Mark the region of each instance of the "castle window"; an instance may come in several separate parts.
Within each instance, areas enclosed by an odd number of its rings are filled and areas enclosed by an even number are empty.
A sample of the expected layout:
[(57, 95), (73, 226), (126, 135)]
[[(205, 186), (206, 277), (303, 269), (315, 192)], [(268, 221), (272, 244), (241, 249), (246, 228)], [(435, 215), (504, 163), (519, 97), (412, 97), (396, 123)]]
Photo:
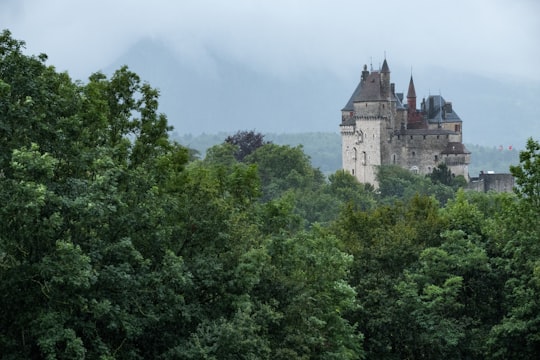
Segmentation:
[(353, 168), (351, 171), (352, 175), (355, 175), (355, 172)]
[(439, 139), (439, 135), (437, 135), (437, 139)]
[(361, 130), (357, 130), (356, 133), (356, 144), (359, 144), (363, 142), (363, 138), (364, 136)]
[(393, 154), (393, 164), (396, 164), (396, 156), (397, 155)]
[(414, 152), (413, 150), (412, 155), (414, 158), (416, 154), (415, 155), (415, 151)]
[(413, 139), (413, 135), (411, 135), (410, 137), (411, 141)]
[(438, 155), (435, 155), (434, 157), (434, 161), (437, 162), (438, 162)]
[(362, 153), (362, 165), (366, 165), (367, 159), (366, 153), (364, 150)]
[(416, 166), (412, 166), (410, 169), (411, 172), (415, 174), (418, 174), (419, 170), (420, 169)]
[(461, 126), (458, 124), (456, 124), (455, 127), (455, 132), (461, 132)]
[(423, 135), (423, 139), (425, 140), (426, 139), (426, 135)]

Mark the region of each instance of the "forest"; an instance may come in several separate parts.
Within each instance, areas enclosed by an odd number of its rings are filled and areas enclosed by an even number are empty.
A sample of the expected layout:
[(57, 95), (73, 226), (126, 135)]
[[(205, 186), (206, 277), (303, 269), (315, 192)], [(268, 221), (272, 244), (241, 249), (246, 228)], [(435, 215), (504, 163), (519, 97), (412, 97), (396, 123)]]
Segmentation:
[(313, 165), (301, 146), (279, 145), (250, 130), (240, 131), (208, 149), (203, 157), (172, 139), (166, 115), (159, 112), (159, 91), (124, 66), (109, 77), (97, 71), (83, 83), (47, 64), (47, 55), (26, 56), (23, 42), (6, 30), (0, 33), (0, 313), (0, 353), (2, 359), (442, 359), (534, 359), (540, 354), (540, 143), (531, 137), (519, 154), (519, 163), (509, 168), (517, 183), (515, 194), (467, 192), (443, 165), (426, 178), (392, 166), (379, 168), (379, 188), (358, 183), (350, 174), (338, 170), (327, 176)]
[[(318, 168), (327, 176), (342, 168), (341, 150), (341, 135), (337, 132), (272, 133), (264, 133), (265, 138), (276, 144), (295, 146), (301, 145), (303, 150), (310, 158), (312, 165)], [(469, 173), (471, 177), (477, 177), (481, 171), (487, 172), (492, 170), (496, 173), (508, 173), (510, 166), (519, 164), (519, 151), (512, 146), (506, 147), (500, 145), (491, 147), (472, 144), (466, 144), (466, 148), (471, 152), (471, 162), (469, 166)], [(207, 149), (222, 142), (229, 134), (225, 132), (220, 132), (212, 134), (181, 134), (172, 131), (171, 138), (181, 144), (197, 151), (199, 156), (204, 157)]]

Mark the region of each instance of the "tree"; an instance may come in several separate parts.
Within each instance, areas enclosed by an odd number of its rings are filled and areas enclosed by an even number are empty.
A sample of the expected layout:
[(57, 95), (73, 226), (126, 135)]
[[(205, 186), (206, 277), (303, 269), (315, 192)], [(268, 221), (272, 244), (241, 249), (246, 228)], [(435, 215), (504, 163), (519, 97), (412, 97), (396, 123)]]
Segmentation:
[(406, 203), (396, 202), (391, 205), (378, 206), (374, 209), (365, 211), (356, 209), (352, 204), (348, 204), (341, 213), (337, 221), (331, 227), (331, 231), (340, 239), (344, 251), (352, 255), (354, 260), (350, 272), (349, 282), (356, 290), (359, 307), (347, 315), (348, 320), (358, 324), (358, 329), (365, 337), (364, 348), (368, 358), (388, 359), (399, 358), (403, 345), (408, 343), (403, 338), (403, 329), (407, 328), (407, 322), (396, 303), (399, 296), (397, 286), (404, 278), (404, 271), (417, 263), (421, 251), (427, 247), (440, 244), (440, 234), (445, 225), (440, 217), (438, 203), (429, 197), (416, 196)]
[(266, 144), (272, 143), (270, 142), (264, 141), (264, 135), (263, 135), (252, 130), (250, 131), (239, 131), (235, 134), (231, 136), (228, 136), (225, 140), (226, 143), (237, 146), (237, 149), (235, 153), (235, 158), (239, 161), (243, 161), (245, 157), (252, 153), (257, 149)]
[(363, 358), (362, 343), (362, 335), (356, 331), (355, 326), (345, 319), (345, 314), (356, 308), (355, 291), (345, 280), (353, 257), (339, 250), (337, 239), (315, 227), (314, 231), (299, 233), (291, 237), (275, 236), (267, 244), (269, 262), (263, 271), (260, 282), (256, 289), (255, 295), (267, 301), (276, 312), (276, 320), (268, 327), (269, 339), (272, 345), (272, 359), (354, 359)]
[(434, 183), (428, 179), (395, 165), (383, 165), (378, 168), (377, 177), (379, 184), (380, 201), (387, 204), (397, 200), (409, 200), (417, 194), (422, 195), (433, 195), (441, 204), (445, 204), (448, 199), (452, 198), (454, 194), (454, 190), (450, 187), (441, 183)]
[(292, 147), (286, 145), (282, 146), (273, 144), (266, 144), (255, 151), (244, 159), (247, 164), (256, 164), (261, 181), (263, 194), (262, 199), (267, 200), (273, 199), (278, 197), (286, 191), (290, 189), (305, 189), (316, 188), (324, 183), (324, 177), (320, 171), (312, 167), (308, 156), (302, 150), (302, 146)]
[(540, 256), (540, 245), (537, 241), (540, 237), (540, 227), (538, 222), (540, 199), (539, 185), (540, 173), (540, 144), (531, 138), (527, 142), (526, 150), (520, 153), (520, 164), (516, 166), (511, 166), (510, 171), (515, 177), (518, 185), (515, 191), (518, 197), (519, 201), (512, 203), (502, 214), (497, 231), (491, 232), (492, 240), (497, 245), (500, 252), (499, 264), (500, 270), (504, 275), (504, 290), (502, 294), (503, 300), (501, 309), (502, 317), (499, 322), (492, 327), (488, 341), (488, 356), (498, 359), (511, 358), (530, 358), (536, 356), (540, 350), (540, 340), (538, 336), (538, 328), (540, 324), (540, 307), (537, 300), (540, 295), (540, 266), (538, 260)]
[(350, 202), (354, 204), (357, 209), (362, 210), (369, 210), (375, 208), (375, 203), (374, 194), (370, 188), (364, 184), (359, 183), (355, 177), (349, 173), (343, 170), (339, 170), (332, 174), (328, 178), (329, 183), (327, 192), (336, 197), (344, 203)]
[(450, 170), (445, 163), (441, 163), (436, 167), (434, 167), (432, 173), (428, 175), (434, 183), (441, 183), (445, 185), (451, 186), (453, 183), (453, 178), (452, 174)]
[(172, 235), (178, 226), (170, 222), (170, 207), (176, 206), (171, 195), (172, 184), (187, 162), (187, 150), (168, 141), (166, 119), (157, 113), (157, 93), (146, 85), (141, 85), (136, 75), (123, 68), (109, 81), (102, 73), (91, 76), (88, 84), (73, 83), (67, 75), (45, 65), (46, 56), (28, 57), (21, 52), (24, 43), (12, 39), (5, 30), (0, 37), (0, 138), (0, 161), (3, 172), (0, 178), (0, 197), (5, 205), (0, 211), (0, 306), (7, 311), (0, 315), (2, 355), (7, 358), (155, 358), (180, 341), (178, 337), (168, 336), (174, 324), (186, 322), (183, 295), (189, 289), (190, 279), (184, 271), (182, 259), (170, 251)]
[(437, 167), (433, 168), (432, 173), (427, 175), (433, 183), (438, 184), (442, 184), (451, 187), (455, 189), (466, 186), (467, 182), (463, 175), (456, 176), (452, 174), (450, 170), (445, 163), (440, 163)]
[(530, 138), (528, 138), (525, 151), (520, 151), (519, 157), (520, 165), (514, 166), (510, 166), (510, 171), (515, 178), (518, 186), (515, 190), (519, 197), (523, 198), (527, 202), (531, 204), (536, 209), (540, 208), (540, 143)]

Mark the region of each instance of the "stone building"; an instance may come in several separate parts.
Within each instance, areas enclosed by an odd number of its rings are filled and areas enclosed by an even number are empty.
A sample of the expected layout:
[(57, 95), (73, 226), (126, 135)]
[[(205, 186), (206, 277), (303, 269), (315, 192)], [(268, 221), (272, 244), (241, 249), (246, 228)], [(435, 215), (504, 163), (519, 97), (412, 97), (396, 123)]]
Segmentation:
[(368, 71), (365, 64), (362, 72), (360, 82), (342, 111), (340, 129), (342, 140), (342, 159), (343, 169), (350, 172), (362, 183), (370, 183), (377, 187), (376, 172), (379, 165), (395, 164), (419, 174), (428, 174), (441, 163), (446, 164), (454, 176), (463, 175), (468, 181), (468, 166), (470, 162), (470, 153), (462, 143), (462, 121), (453, 108), (452, 104), (439, 95), (430, 95), (427, 99), (423, 99), (418, 110), (413, 79), (411, 75), (405, 104), (403, 94), (395, 92), (395, 85), (391, 83), (389, 67), (385, 58), (380, 70)]
[(468, 189), (471, 190), (481, 192), (503, 192), (512, 193), (515, 185), (515, 180), (512, 174), (506, 173), (495, 173), (490, 171), (486, 172), (482, 171), (478, 177), (472, 177), (468, 185)]

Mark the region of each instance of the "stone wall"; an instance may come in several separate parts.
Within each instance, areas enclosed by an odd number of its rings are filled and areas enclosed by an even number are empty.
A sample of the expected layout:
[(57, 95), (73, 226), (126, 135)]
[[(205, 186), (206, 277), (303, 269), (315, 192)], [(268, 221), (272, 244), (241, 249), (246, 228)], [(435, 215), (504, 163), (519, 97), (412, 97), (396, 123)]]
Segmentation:
[(515, 185), (515, 179), (511, 174), (503, 173), (492, 174), (490, 173), (483, 173), (476, 178), (472, 178), (468, 186), (469, 190), (484, 192), (492, 191), (499, 192), (512, 192)]
[(362, 118), (357, 119), (354, 126), (341, 126), (342, 140), (343, 162), (343, 169), (356, 176), (360, 182), (367, 183), (376, 184), (376, 169), (381, 163), (381, 131), (384, 120), (380, 118)]

